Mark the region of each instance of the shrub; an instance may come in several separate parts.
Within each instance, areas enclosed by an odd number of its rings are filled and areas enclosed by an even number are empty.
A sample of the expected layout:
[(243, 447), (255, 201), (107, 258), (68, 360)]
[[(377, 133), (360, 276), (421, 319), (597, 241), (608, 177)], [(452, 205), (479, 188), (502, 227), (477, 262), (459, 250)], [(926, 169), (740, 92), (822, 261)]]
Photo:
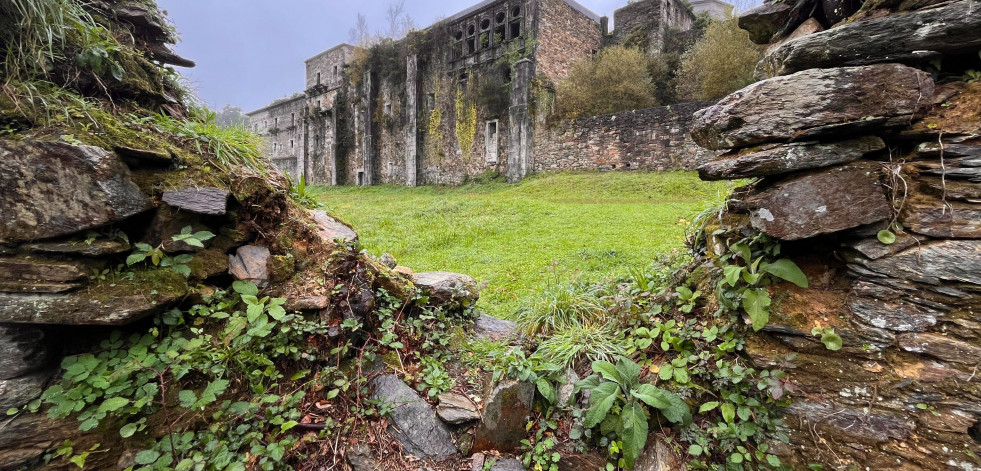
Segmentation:
[(723, 97), (754, 82), (753, 73), (761, 53), (761, 48), (750, 41), (748, 32), (739, 29), (736, 18), (731, 18), (724, 21), (714, 22), (707, 27), (704, 36), (682, 57), (681, 68), (678, 74), (678, 96), (683, 99), (710, 100)]
[(618, 46), (614, 46), (603, 50), (593, 58), (580, 61), (573, 65), (565, 79), (558, 83), (556, 100), (557, 112), (561, 117), (572, 118), (583, 116), (613, 113), (627, 110), (649, 108), (657, 105), (654, 95), (654, 89), (648, 71), (648, 60), (640, 50)]

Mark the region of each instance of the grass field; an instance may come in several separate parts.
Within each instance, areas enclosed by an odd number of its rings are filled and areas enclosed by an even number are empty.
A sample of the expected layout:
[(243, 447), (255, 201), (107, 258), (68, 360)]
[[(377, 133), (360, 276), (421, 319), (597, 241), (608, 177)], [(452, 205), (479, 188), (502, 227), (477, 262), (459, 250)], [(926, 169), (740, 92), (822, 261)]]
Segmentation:
[(609, 172), (605, 173), (566, 173), (531, 177), (517, 185), (496, 182), (455, 187), (318, 187), (311, 190), (328, 208), (355, 227), (368, 251), (376, 255), (386, 252), (416, 271), (453, 271), (471, 274), (479, 283), (487, 283), (478, 305), (490, 314), (506, 318), (533, 299), (538, 286), (549, 277), (586, 277), (591, 280), (625, 273), (629, 267), (646, 268), (656, 255), (682, 246), (686, 223), (703, 209), (721, 200), (733, 184), (700, 182), (694, 173)]

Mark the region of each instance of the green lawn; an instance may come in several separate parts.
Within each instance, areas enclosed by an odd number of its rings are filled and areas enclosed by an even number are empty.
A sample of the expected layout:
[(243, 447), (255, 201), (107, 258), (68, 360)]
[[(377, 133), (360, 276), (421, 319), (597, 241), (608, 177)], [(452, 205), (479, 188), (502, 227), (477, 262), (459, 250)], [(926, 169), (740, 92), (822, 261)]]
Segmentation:
[(317, 187), (311, 191), (333, 212), (354, 226), (368, 251), (378, 256), (385, 251), (395, 256), (399, 263), (420, 272), (442, 270), (467, 273), (486, 285), (479, 305), (489, 314), (506, 318), (533, 299), (536, 287), (556, 270), (563, 276), (604, 277), (624, 273), (630, 267), (647, 267), (655, 255), (682, 246), (686, 222), (729, 192), (733, 184), (700, 182), (694, 173), (607, 172), (603, 173), (566, 173), (531, 177), (519, 184), (489, 183), (456, 187)]

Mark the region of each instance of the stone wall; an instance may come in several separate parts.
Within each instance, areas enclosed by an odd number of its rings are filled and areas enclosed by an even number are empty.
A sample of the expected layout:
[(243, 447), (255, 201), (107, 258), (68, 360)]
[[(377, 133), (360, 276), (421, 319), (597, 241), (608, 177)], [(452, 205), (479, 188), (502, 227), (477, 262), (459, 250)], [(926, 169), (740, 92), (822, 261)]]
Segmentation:
[(557, 82), (566, 77), (569, 69), (575, 62), (588, 58), (600, 48), (602, 37), (598, 19), (575, 8), (564, 0), (541, 0), (538, 48), (536, 55), (539, 63), (537, 72), (547, 77), (553, 82)]
[(660, 170), (681, 169), (693, 170), (696, 166), (714, 157), (715, 153), (701, 148), (691, 140), (690, 133), (694, 112), (709, 104), (705, 102), (695, 102), (605, 115), (580, 118), (572, 121), (559, 123), (547, 128), (539, 126), (535, 140), (535, 171), (542, 171), (603, 169), (601, 170), (628, 169)]
[[(981, 16), (975, 3), (965, 0), (917, 10), (914, 4), (868, 12), (843, 4), (831, 11), (800, 11), (779, 3), (746, 12), (739, 22), (761, 42), (773, 43), (758, 69), (764, 79), (697, 113), (692, 135), (701, 146), (726, 152), (698, 169), (704, 179), (762, 178), (737, 192), (708, 244), (712, 258), (729, 252), (726, 235), (758, 231), (783, 242), (783, 255), (793, 258), (812, 281), (806, 290), (781, 284), (768, 288), (773, 300), (768, 326), (748, 341), (746, 351), (762, 367), (786, 369), (785, 384), (794, 401), (783, 413), (789, 440), (771, 449), (795, 470), (814, 464), (831, 469), (981, 470), (981, 378), (977, 372), (981, 349), (981, 172), (981, 83), (969, 83), (961, 73), (979, 67)], [(830, 328), (843, 339), (841, 349), (829, 350), (819, 339)], [(922, 53), (943, 60), (945, 74), (932, 75)], [(821, 32), (807, 25), (814, 20), (830, 28)]]

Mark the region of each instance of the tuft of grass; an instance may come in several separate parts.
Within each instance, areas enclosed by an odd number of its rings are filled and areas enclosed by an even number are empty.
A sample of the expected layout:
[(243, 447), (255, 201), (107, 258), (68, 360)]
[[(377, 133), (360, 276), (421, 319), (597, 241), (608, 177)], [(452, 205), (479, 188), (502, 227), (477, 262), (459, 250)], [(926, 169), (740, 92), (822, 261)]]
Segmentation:
[(516, 319), (521, 331), (528, 336), (533, 338), (538, 335), (550, 335), (569, 328), (591, 327), (605, 322), (606, 311), (600, 296), (600, 286), (577, 279), (573, 280), (562, 280), (554, 279), (542, 286), (535, 302), (527, 308), (518, 311)]
[(627, 355), (626, 346), (616, 323), (600, 323), (587, 325), (575, 325), (564, 327), (539, 344), (534, 356), (539, 356), (551, 363), (557, 364), (563, 367), (573, 367), (598, 360), (608, 361), (619, 355)]
[(352, 187), (311, 187), (308, 191), (357, 230), (365, 247), (377, 255), (388, 251), (401, 263), (417, 271), (451, 271), (469, 274), (485, 284), (477, 307), (496, 317), (513, 318), (517, 311), (534, 303), (540, 286), (552, 277), (555, 269), (568, 271), (570, 276), (593, 280), (625, 276), (630, 267), (648, 268), (656, 256), (683, 247), (685, 231), (690, 219), (723, 198), (737, 183), (701, 181), (694, 172), (573, 172), (532, 176), (517, 184), (494, 182), (456, 187), (425, 186), (412, 188), (397, 186)]
[(261, 175), (267, 175), (265, 160), (262, 151), (262, 139), (244, 126), (223, 126), (217, 123), (217, 113), (200, 106), (191, 106), (190, 111), (190, 119), (182, 120), (158, 113), (153, 122), (162, 130), (189, 141), (196, 146), (198, 154), (211, 156), (221, 168), (227, 169), (236, 165), (241, 165), (252, 169)]

